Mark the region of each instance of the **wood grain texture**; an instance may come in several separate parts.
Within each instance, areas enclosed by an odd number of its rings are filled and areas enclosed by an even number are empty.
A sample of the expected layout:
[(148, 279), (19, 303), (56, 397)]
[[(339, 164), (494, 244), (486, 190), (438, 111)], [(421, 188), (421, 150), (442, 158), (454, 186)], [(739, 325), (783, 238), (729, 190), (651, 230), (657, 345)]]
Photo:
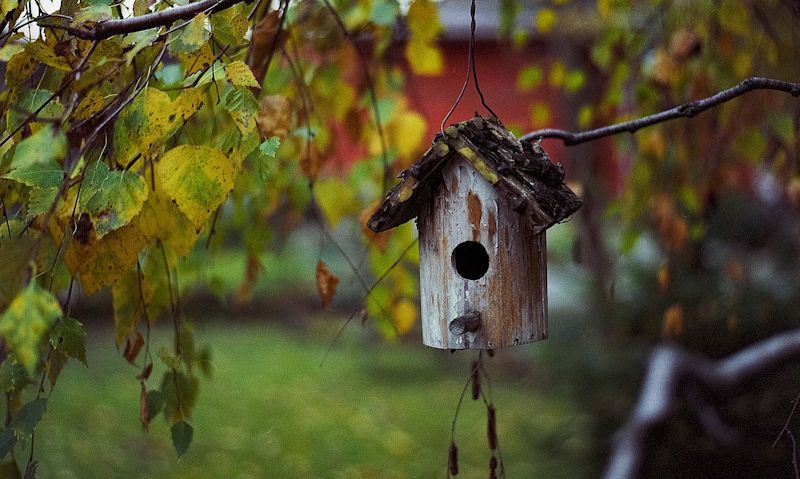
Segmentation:
[[(445, 165), (442, 181), (418, 219), (420, 239), (420, 273), (423, 343), (432, 347), (448, 349), (493, 349), (536, 341), (547, 338), (546, 240), (544, 232), (535, 235), (533, 226), (500, 197), (495, 189), (463, 158)], [(474, 241), (483, 245), (489, 255), (489, 268), (481, 279), (473, 280), (462, 278), (455, 269), (452, 256), (453, 250), (464, 241)], [(449, 326), (454, 319), (475, 312), (480, 313), (481, 325), (477, 331), (454, 334)]]

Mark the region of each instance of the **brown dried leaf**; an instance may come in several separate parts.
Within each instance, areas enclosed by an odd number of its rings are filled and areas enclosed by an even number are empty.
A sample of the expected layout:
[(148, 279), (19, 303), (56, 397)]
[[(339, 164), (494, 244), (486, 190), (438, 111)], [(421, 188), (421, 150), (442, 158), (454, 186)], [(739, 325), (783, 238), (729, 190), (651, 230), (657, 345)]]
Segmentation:
[(45, 364), (46, 373), (50, 382), (51, 386), (55, 386), (57, 379), (61, 372), (67, 361), (67, 356), (60, 351), (53, 348)]
[(497, 442), (496, 417), (495, 410), (493, 406), (489, 405), (487, 408), (487, 436), (489, 447), (492, 451), (493, 450), (497, 449)]
[(362, 233), (368, 240), (382, 251), (386, 249), (389, 240), (391, 236), (391, 232), (389, 231), (378, 233), (373, 232), (367, 225), (368, 221), (381, 205), (382, 201), (380, 198), (364, 209), (363, 209), (359, 215), (359, 220), (362, 227)]
[(328, 267), (322, 260), (319, 259), (316, 270), (316, 279), (318, 290), (322, 303), (322, 307), (326, 308), (329, 306), (335, 295), (339, 279)]
[(292, 109), (290, 101), (284, 95), (266, 95), (261, 98), (259, 110), (256, 120), (259, 130), (263, 138), (269, 138), (273, 136), (277, 136), (282, 139), (286, 138), (292, 125)]
[(481, 388), (480, 384), (479, 365), (478, 361), (473, 361), (471, 367), (471, 396), (473, 400), (477, 400), (479, 397)]
[[(266, 73), (266, 67), (269, 54), (276, 34), (278, 33), (280, 24), (280, 16), (278, 10), (273, 10), (265, 15), (253, 31), (251, 45), (250, 66), (259, 84), (261, 84)], [(276, 44), (275, 51), (279, 51), (280, 45)]]
[(663, 317), (662, 330), (661, 334), (663, 339), (667, 339), (681, 336), (684, 332), (683, 310), (680, 304), (672, 304), (665, 312)]
[(149, 423), (151, 419), (148, 406), (147, 397), (147, 390), (143, 381), (140, 385), (140, 421), (142, 425), (144, 432), (148, 430)]
[(668, 291), (671, 281), (670, 267), (668, 263), (664, 263), (664, 264), (660, 266), (657, 272), (657, 281), (661, 292), (664, 293)]
[(263, 268), (263, 267), (257, 255), (250, 254), (247, 258), (245, 277), (236, 290), (234, 294), (234, 302), (237, 306), (241, 306), (247, 303), (251, 300), (254, 286), (259, 273)]
[(458, 449), (454, 441), (451, 441), (448, 454), (448, 467), (450, 475), (455, 476), (459, 474), (458, 465)]
[(134, 331), (132, 335), (128, 336), (126, 340), (123, 355), (130, 364), (134, 363), (137, 356), (144, 344), (144, 339), (138, 331)]

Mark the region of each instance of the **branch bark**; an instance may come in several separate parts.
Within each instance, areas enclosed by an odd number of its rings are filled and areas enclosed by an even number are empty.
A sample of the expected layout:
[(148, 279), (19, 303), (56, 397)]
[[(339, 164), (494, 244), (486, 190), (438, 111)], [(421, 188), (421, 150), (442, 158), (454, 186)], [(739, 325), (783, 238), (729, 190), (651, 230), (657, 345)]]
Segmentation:
[(774, 90), (787, 92), (795, 97), (800, 96), (800, 84), (762, 77), (749, 77), (734, 87), (721, 91), (712, 96), (685, 104), (657, 113), (636, 119), (582, 132), (570, 132), (565, 130), (548, 128), (534, 131), (521, 136), (519, 141), (534, 141), (544, 138), (561, 139), (566, 146), (575, 145), (626, 132), (633, 133), (642, 128), (678, 118), (690, 118), (704, 111), (729, 101), (748, 92), (756, 90)]
[[(742, 389), (747, 383), (755, 378), (776, 370), (791, 362), (800, 361), (800, 330), (795, 330), (772, 337), (716, 362), (673, 345), (660, 346), (654, 351), (649, 362), (648, 372), (637, 403), (626, 424), (618, 431), (611, 457), (604, 474), (607, 479), (632, 479), (638, 477), (646, 451), (647, 437), (651, 429), (667, 420), (673, 405), (680, 399), (686, 399), (703, 426), (716, 425), (713, 431), (709, 431), (716, 439), (721, 435), (731, 439), (730, 429), (719, 424), (716, 411), (709, 412), (707, 403), (700, 401), (698, 406), (696, 394), (724, 395)], [(688, 391), (692, 391), (688, 397), (682, 398)]]
[(178, 20), (188, 20), (203, 12), (214, 13), (224, 10), (236, 4), (248, 0), (201, 0), (193, 3), (139, 16), (122, 19), (115, 19), (98, 22), (88, 22), (77, 26), (61, 27), (52, 24), (47, 27), (62, 28), (79, 38), (89, 40), (100, 40), (109, 38), (116, 35), (130, 33), (169, 25)]

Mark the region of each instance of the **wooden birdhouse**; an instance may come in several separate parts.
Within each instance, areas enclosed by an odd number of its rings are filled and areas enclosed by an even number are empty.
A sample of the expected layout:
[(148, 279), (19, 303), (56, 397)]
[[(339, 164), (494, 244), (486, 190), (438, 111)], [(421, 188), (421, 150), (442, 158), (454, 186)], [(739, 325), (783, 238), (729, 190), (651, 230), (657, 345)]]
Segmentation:
[(400, 174), (401, 182), (393, 188), (368, 222), (370, 230), (381, 232), (417, 218), (420, 253), (420, 293), (424, 345), (446, 349), (492, 349), (543, 340), (548, 336), (547, 305), (546, 229), (567, 218), (580, 207), (581, 201), (564, 183), (563, 168), (552, 163), (540, 146), (519, 142), (498, 120), (477, 117), (449, 127), (435, 138), (431, 147), (420, 160)]

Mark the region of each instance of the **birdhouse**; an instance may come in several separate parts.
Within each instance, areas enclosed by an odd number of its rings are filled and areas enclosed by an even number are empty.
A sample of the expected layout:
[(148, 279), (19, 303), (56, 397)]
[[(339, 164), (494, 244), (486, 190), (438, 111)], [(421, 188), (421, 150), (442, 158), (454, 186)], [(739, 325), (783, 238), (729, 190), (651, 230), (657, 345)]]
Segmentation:
[(563, 168), (553, 164), (540, 146), (519, 142), (497, 119), (477, 117), (449, 127), (436, 136), (430, 149), (414, 164), (400, 174), (401, 181), (390, 192), (368, 222), (369, 229), (380, 233), (417, 217), (420, 253), (420, 291), (423, 343), (431, 347), (447, 349), (492, 349), (543, 340), (548, 336), (547, 300), (546, 229), (567, 218), (580, 207), (581, 201), (564, 183)]

